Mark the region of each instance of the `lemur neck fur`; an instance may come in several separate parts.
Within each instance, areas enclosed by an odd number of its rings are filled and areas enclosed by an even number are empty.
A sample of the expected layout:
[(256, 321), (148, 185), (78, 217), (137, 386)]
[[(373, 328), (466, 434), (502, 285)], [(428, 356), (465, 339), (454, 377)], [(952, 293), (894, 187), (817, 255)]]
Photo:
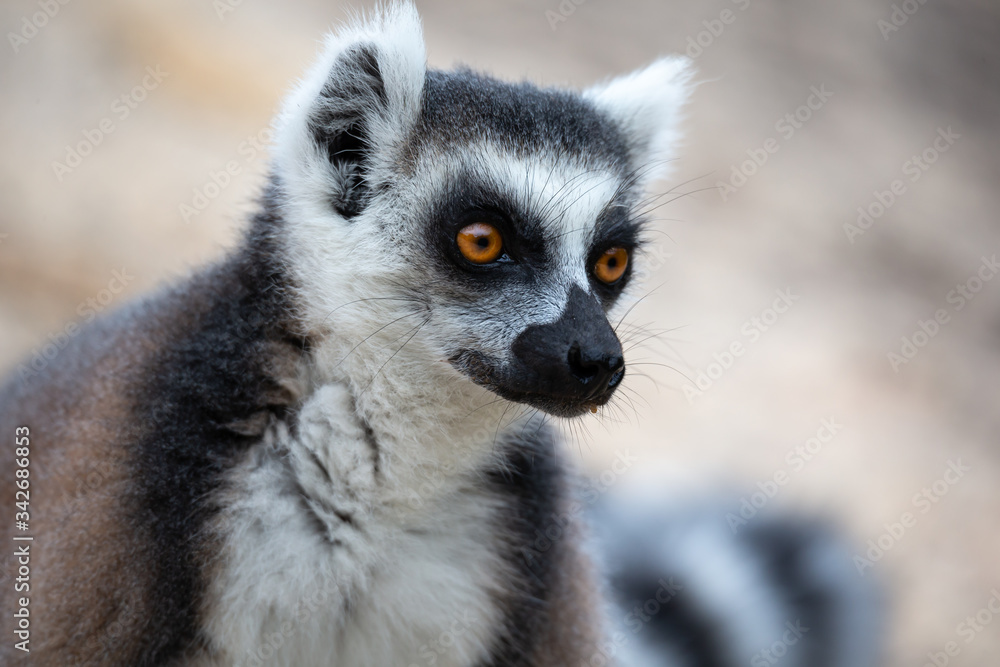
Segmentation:
[(357, 416), (370, 430), (379, 452), (379, 462), (388, 502), (420, 503), (454, 492), (502, 454), (506, 431), (524, 428), (530, 410), (501, 399), (457, 373), (442, 355), (436, 355), (420, 334), (425, 317), (420, 313), (385, 326), (401, 316), (388, 308), (376, 308), (383, 316), (365, 317), (369, 333), (362, 333), (354, 320), (351, 334), (340, 333), (335, 322), (330, 333), (317, 342), (310, 359), (313, 390), (331, 382), (346, 385), (352, 393)]

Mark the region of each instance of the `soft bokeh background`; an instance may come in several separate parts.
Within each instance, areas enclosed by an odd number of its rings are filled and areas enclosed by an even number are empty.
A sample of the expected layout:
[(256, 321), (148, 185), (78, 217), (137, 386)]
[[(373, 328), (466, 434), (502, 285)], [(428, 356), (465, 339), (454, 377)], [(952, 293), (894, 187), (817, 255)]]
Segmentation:
[[(575, 429), (572, 450), (583, 466), (600, 472), (626, 447), (645, 469), (658, 468), (691, 494), (722, 487), (748, 490), (784, 470), (789, 480), (769, 504), (829, 513), (844, 522), (862, 552), (907, 510), (918, 520), (868, 573), (888, 581), (893, 600), (888, 665), (919, 665), (951, 640), (963, 649), (952, 665), (995, 665), (1000, 657), (1000, 618), (965, 645), (956, 625), (983, 608), (1000, 582), (1000, 280), (989, 281), (959, 312), (946, 296), (1000, 249), (1000, 8), (989, 0), (896, 3), (916, 12), (890, 33), (893, 7), (889, 0), (808, 1), (732, 0), (452, 3), (421, 1), (431, 65), (471, 64), (502, 76), (582, 86), (674, 51), (694, 53), (700, 80), (686, 127), (688, 138), (674, 177), (662, 187), (685, 195), (662, 207), (648, 285), (657, 288), (629, 317), (668, 332), (633, 351), (650, 378), (633, 377), (634, 411)], [(85, 317), (87, 298), (119, 303), (220, 253), (234, 238), (261, 182), (267, 159), (248, 142), (265, 132), (278, 100), (313, 57), (321, 32), (353, 11), (345, 3), (311, 0), (267, 4), (262, 0), (69, 2), (33, 36), (22, 20), (41, 10), (35, 1), (5, 0), (0, 10), (5, 42), (0, 48), (0, 366), (11, 369), (50, 335)], [(909, 362), (893, 370), (887, 357), (940, 308), (951, 317)], [(115, 129), (61, 181), (52, 166), (107, 117)], [(850, 239), (844, 229), (897, 178), (907, 189), (863, 234)], [(924, 515), (912, 500), (958, 459), (971, 470)], [(813, 437), (828, 417), (844, 426), (801, 471), (786, 462), (786, 452)], [(682, 390), (735, 340), (747, 351), (691, 401)], [(781, 288), (799, 298), (756, 342), (741, 332), (745, 323), (764, 314)], [(958, 137), (914, 183), (903, 165), (949, 127)], [(773, 137), (778, 148), (736, 191), (722, 194), (716, 186)], [(180, 211), (232, 160), (240, 172), (188, 222)], [(141, 83), (148, 65), (168, 74), (123, 120), (114, 101)], [(833, 93), (791, 136), (775, 123), (807, 102), (812, 85)], [(122, 294), (105, 293), (116, 269), (133, 278)], [(9, 32), (32, 36), (14, 47)]]

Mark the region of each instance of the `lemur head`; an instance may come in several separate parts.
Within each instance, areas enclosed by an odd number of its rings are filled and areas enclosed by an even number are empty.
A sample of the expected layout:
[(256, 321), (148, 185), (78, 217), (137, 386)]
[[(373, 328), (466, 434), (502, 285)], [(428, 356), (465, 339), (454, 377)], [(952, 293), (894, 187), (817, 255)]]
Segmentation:
[(290, 264), (299, 285), (306, 324), (312, 334), (343, 341), (336, 356), (352, 355), (369, 380), (390, 363), (406, 369), (411, 380), (425, 374), (465, 391), (472, 382), (508, 400), (525, 403), (559, 416), (575, 416), (607, 402), (625, 375), (624, 351), (609, 317), (632, 282), (644, 224), (639, 211), (644, 186), (661, 171), (675, 142), (678, 116), (689, 89), (690, 73), (684, 59), (664, 58), (639, 71), (580, 93), (504, 82), (466, 70), (442, 71), (427, 69), (419, 20), (411, 5), (398, 5), (329, 38), (323, 56), (286, 104), (276, 133), (276, 178), (288, 228)]

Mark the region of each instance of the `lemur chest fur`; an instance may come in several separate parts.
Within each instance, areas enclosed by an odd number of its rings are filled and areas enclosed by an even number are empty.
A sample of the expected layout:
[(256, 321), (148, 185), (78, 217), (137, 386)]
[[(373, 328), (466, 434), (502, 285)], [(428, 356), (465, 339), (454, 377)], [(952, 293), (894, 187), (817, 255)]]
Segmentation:
[(215, 655), (202, 664), (351, 665), (473, 665), (485, 655), (502, 614), (496, 602), (504, 577), (496, 531), (499, 500), (461, 475), (413, 488), (411, 475), (396, 475), (396, 463), (374, 440), (374, 434), (356, 416), (353, 398), (344, 385), (332, 384), (318, 389), (304, 404), (291, 425), (280, 421), (227, 477), (216, 530), (221, 547), (205, 615)]

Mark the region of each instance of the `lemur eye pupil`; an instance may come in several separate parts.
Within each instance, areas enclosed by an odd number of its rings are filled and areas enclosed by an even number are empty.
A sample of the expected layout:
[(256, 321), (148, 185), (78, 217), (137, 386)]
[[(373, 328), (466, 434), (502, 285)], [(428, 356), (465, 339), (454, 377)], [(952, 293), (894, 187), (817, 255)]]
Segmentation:
[(476, 222), (465, 226), (457, 232), (456, 241), (459, 250), (465, 259), (474, 264), (486, 264), (496, 261), (503, 254), (503, 242), (502, 237), (498, 229), (489, 223)]
[(594, 266), (594, 275), (602, 282), (609, 285), (615, 283), (622, 278), (627, 267), (629, 254), (626, 249), (619, 247), (613, 247), (606, 250), (598, 259)]

